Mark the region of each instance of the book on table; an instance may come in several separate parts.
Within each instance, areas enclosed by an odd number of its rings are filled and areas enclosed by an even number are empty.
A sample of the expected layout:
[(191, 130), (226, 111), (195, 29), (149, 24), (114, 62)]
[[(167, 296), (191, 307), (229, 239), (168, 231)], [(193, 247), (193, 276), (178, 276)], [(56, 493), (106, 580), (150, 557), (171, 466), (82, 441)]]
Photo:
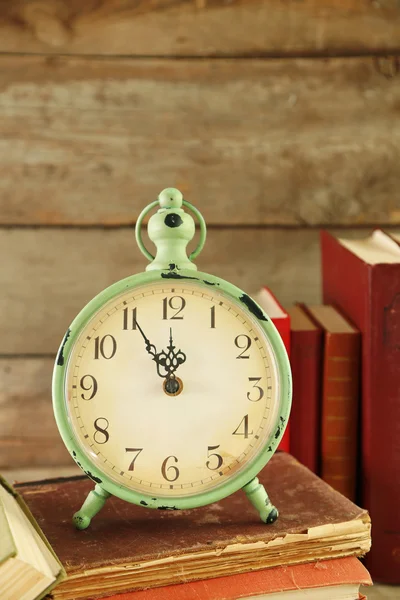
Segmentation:
[(35, 600), (43, 597), (59, 582), (65, 577), (65, 572), (62, 566), (23, 500), (4, 479), (0, 477), (0, 600)]
[(307, 314), (305, 310), (299, 305), (287, 308), (291, 321), (291, 350), (290, 359), (293, 382), (293, 395), (290, 419), (291, 427), (290, 452), (303, 464), (315, 473), (319, 473), (320, 425), (321, 377), (322, 359), (322, 331)]
[(85, 531), (78, 531), (71, 525), (71, 516), (94, 484), (84, 476), (16, 485), (16, 489), (31, 510), (67, 571), (67, 578), (52, 591), (54, 600), (80, 600), (124, 592), (226, 576), (280, 566), (288, 567), (297, 564), (364, 555), (370, 548), (370, 521), (368, 513), (334, 490), (286, 452), (277, 452), (258, 476), (268, 488), (271, 499), (281, 512), (275, 524), (265, 526), (243, 492), (239, 491), (219, 502), (192, 510), (174, 511), (151, 510), (128, 503), (114, 497), (110, 498), (102, 511)]
[[(291, 339), (290, 328), (291, 330), (290, 316), (287, 310), (283, 307), (269, 287), (263, 286), (253, 297), (270, 318), (278, 331), (285, 346), (288, 355), (290, 358), (290, 345)], [(290, 417), (283, 437), (279, 445), (279, 449), (284, 451), (291, 452), (291, 417)]]
[(297, 565), (277, 567), (263, 570), (192, 582), (115, 595), (107, 598), (107, 600), (352, 600), (366, 598), (360, 594), (360, 586), (371, 586), (372, 582), (367, 570), (356, 557), (346, 557)]
[(323, 296), (325, 302), (334, 304), (347, 315), (362, 333), (362, 393), (361, 412), (362, 434), (361, 454), (362, 472), (362, 502), (370, 512), (373, 525), (372, 548), (366, 563), (374, 580), (386, 583), (400, 583), (400, 406), (399, 398), (400, 384), (400, 257), (399, 236), (377, 230), (365, 239), (337, 239), (327, 232), (321, 232)]
[(355, 500), (356, 492), (358, 441), (358, 424), (360, 387), (359, 386), (360, 352), (360, 332), (341, 315), (332, 305), (303, 305), (303, 307), (321, 330), (323, 338), (322, 367), (321, 371), (320, 462), (320, 475), (330, 485), (352, 500)]

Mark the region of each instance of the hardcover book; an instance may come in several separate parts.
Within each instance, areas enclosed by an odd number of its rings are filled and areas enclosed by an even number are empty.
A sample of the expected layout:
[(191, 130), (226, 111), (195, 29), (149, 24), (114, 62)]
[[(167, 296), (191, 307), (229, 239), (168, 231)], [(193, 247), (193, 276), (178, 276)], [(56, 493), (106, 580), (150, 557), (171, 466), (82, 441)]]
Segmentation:
[(23, 500), (4, 479), (0, 476), (0, 600), (36, 600), (43, 597), (60, 581), (65, 577), (64, 569), (54, 553)]
[(278, 452), (259, 475), (261, 481), (267, 485), (271, 499), (280, 511), (280, 516), (274, 524), (268, 526), (262, 523), (242, 491), (238, 492), (217, 503), (191, 510), (173, 511), (151, 510), (111, 497), (87, 530), (79, 531), (72, 526), (71, 515), (80, 505), (94, 484), (85, 477), (79, 477), (18, 485), (18, 489), (64, 565), (69, 577), (52, 591), (55, 600), (78, 600), (124, 592), (247, 572), (282, 565), (290, 565), (347, 556), (359, 556), (368, 552), (370, 545), (370, 521), (368, 513), (335, 491), (286, 452)]
[(358, 598), (360, 585), (370, 586), (372, 582), (367, 570), (356, 557), (347, 557), (312, 563), (266, 569), (260, 571), (245, 573), (146, 590), (117, 595), (107, 600), (254, 600), (345, 600)]
[(306, 309), (317, 325), (322, 329), (323, 335), (322, 393), (321, 412), (321, 475), (324, 480), (351, 500), (355, 501), (356, 485), (358, 422), (360, 350), (360, 332), (354, 327), (332, 306), (313, 306), (307, 305)]
[[(289, 313), (280, 303), (276, 297), (267, 286), (263, 286), (254, 296), (256, 301), (272, 320), (282, 339), (289, 357), (290, 357), (290, 344), (291, 340), (290, 331), (291, 326)], [(291, 435), (290, 431), (291, 427), (291, 417), (290, 417), (283, 437), (279, 445), (279, 449), (287, 452), (291, 452)]]
[(334, 304), (349, 317), (362, 333), (362, 496), (362, 502), (370, 512), (373, 524), (373, 545), (366, 563), (374, 580), (389, 583), (400, 583), (400, 513), (399, 509), (400, 487), (400, 405), (399, 401), (400, 379), (399, 359), (400, 355), (400, 249), (391, 238), (377, 229), (368, 238), (359, 240), (336, 239), (325, 231), (321, 234), (323, 289), (325, 302)]
[(322, 364), (322, 331), (312, 320), (299, 304), (288, 309), (291, 321), (291, 353), (290, 358), (293, 381), (293, 396), (290, 420), (291, 424), (291, 453), (303, 464), (315, 473), (319, 472), (320, 424), (321, 368)]

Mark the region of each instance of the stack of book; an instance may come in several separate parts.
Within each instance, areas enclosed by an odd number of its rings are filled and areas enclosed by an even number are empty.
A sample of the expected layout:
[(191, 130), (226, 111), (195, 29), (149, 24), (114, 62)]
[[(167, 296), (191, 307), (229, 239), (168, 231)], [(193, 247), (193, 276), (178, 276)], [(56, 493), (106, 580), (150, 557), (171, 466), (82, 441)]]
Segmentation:
[[(285, 310), (275, 298), (276, 309), (271, 316), (283, 338), (290, 332), (290, 355), (293, 378), (293, 401), (290, 422), (290, 438), (287, 442), (291, 453), (333, 487), (369, 510), (373, 525), (372, 549), (366, 563), (375, 581), (400, 584), (400, 424), (400, 236), (377, 229), (366, 239), (337, 239), (325, 231), (321, 232), (322, 278), (324, 306), (299, 304)], [(257, 300), (267, 311), (273, 295), (269, 290), (261, 290)], [(274, 318), (278, 309), (279, 319)]]
[(154, 511), (111, 498), (100, 515), (86, 531), (78, 531), (71, 525), (71, 514), (79, 506), (93, 484), (85, 476), (16, 485), (14, 490), (8, 486), (1, 486), (0, 535), (0, 596), (2, 600), (34, 600), (49, 592), (54, 600), (85, 600), (110, 597), (114, 600), (159, 600), (166, 598), (188, 600), (233, 600), (237, 599), (296, 600), (358, 600), (360, 584), (371, 585), (369, 573), (356, 557), (365, 555), (370, 547), (370, 521), (368, 513), (336, 491), (287, 453), (278, 452), (260, 474), (260, 480), (267, 485), (271, 497), (280, 510), (280, 516), (274, 524), (268, 526), (262, 523), (242, 491), (214, 504), (189, 511)]

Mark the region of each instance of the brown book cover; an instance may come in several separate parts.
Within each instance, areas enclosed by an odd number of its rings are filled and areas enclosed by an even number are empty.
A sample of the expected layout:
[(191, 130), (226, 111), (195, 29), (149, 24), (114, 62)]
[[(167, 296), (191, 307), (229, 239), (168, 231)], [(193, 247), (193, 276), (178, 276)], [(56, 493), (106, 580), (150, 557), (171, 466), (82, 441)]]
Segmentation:
[(291, 320), (291, 353), (290, 358), (293, 383), (293, 396), (290, 420), (292, 429), (290, 451), (299, 461), (315, 473), (319, 473), (320, 427), (321, 370), (322, 366), (322, 330), (308, 316), (305, 311), (299, 304), (288, 309)]
[(306, 306), (308, 312), (315, 322), (323, 331), (322, 407), (321, 414), (321, 475), (324, 480), (351, 500), (355, 500), (356, 486), (359, 391), (360, 350), (360, 334), (358, 330), (347, 322), (345, 318), (332, 306)]
[(238, 492), (220, 502), (193, 510), (173, 511), (152, 510), (124, 502), (117, 498), (110, 498), (86, 531), (78, 531), (72, 526), (71, 516), (81, 505), (94, 483), (84, 477), (54, 480), (19, 485), (18, 489), (64, 565), (68, 576), (53, 592), (54, 599), (67, 600), (100, 597), (114, 593), (197, 580), (277, 566), (308, 562), (351, 555), (364, 555), (370, 548), (370, 522), (368, 513), (335, 491), (286, 452), (278, 452), (258, 476), (281, 513), (278, 519), (272, 526), (263, 524), (243, 492)]

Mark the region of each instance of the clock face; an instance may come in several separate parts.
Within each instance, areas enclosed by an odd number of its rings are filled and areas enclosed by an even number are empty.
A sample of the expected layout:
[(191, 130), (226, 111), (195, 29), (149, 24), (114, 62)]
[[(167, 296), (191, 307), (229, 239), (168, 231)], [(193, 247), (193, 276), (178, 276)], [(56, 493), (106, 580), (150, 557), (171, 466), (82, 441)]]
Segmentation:
[(109, 301), (95, 314), (74, 343), (67, 363), (65, 390), (68, 418), (81, 449), (97, 468), (118, 484), (142, 494), (160, 497), (184, 497), (216, 489), (249, 465), (261, 451), (276, 428), (279, 411), (278, 377), (274, 353), (265, 333), (246, 306), (213, 286), (189, 280), (167, 280), (135, 287)]

